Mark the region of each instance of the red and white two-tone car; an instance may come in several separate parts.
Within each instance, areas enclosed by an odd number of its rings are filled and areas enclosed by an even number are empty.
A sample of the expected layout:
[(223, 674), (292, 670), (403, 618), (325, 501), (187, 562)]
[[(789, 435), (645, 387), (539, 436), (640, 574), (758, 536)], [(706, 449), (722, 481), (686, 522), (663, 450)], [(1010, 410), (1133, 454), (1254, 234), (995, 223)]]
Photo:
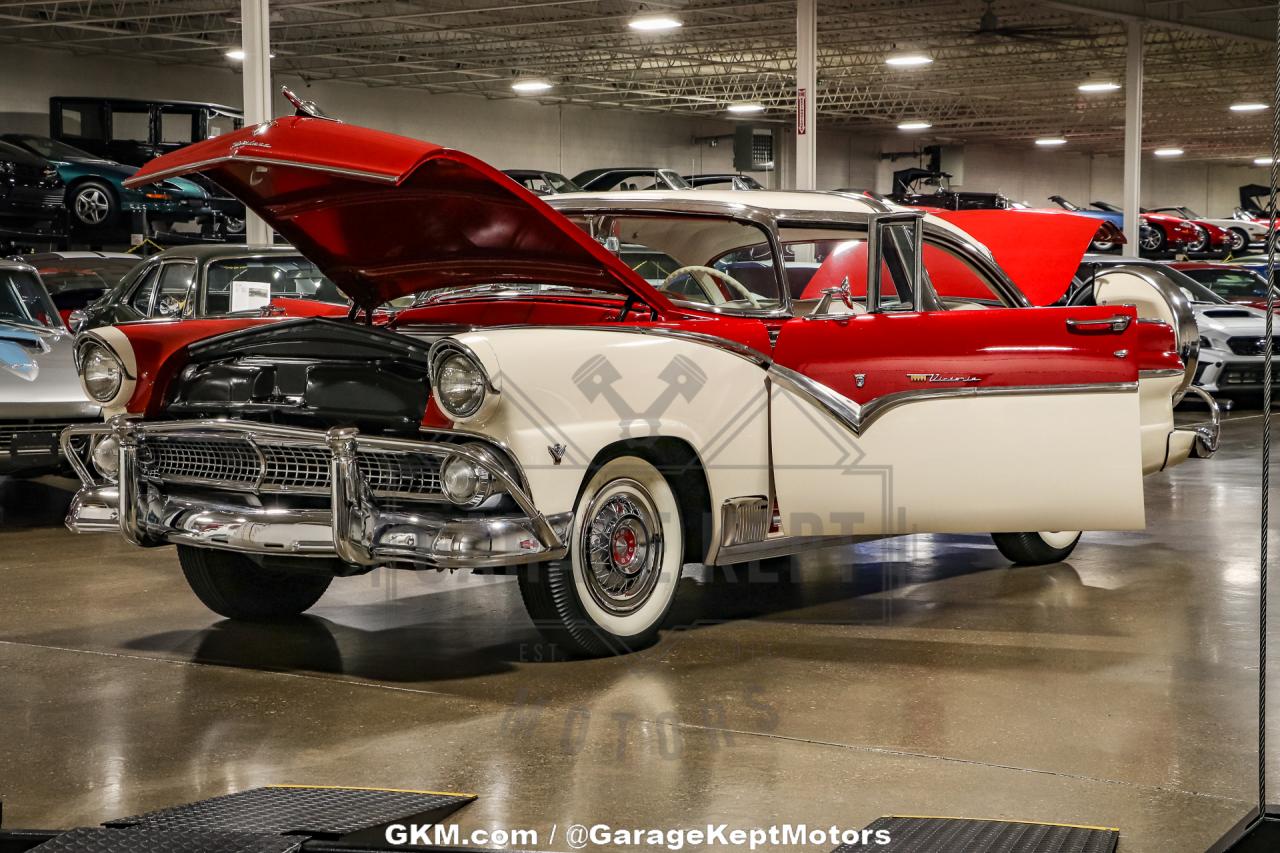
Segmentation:
[[(1171, 408), (1189, 384), (1197, 339), (1185, 301), (1145, 270), (1112, 272), (1110, 305), (1041, 309), (1062, 294), (1097, 222), (1054, 213), (986, 211), (971, 224), (988, 245), (942, 219), (864, 198), (822, 193), (638, 192), (537, 197), (464, 152), (316, 117), (285, 117), (185, 148), (149, 163), (134, 181), (204, 172), (267, 220), (355, 302), (347, 319), (262, 317), (127, 324), (90, 331), (77, 342), (84, 386), (111, 418), (101, 426), (68, 430), (92, 442), (75, 460), (84, 483), (67, 518), (72, 531), (117, 531), (139, 546), (176, 545), (182, 570), (201, 601), (228, 618), (267, 618), (299, 614), (317, 601), (334, 578), (384, 568), (513, 570), (537, 626), (567, 651), (591, 656), (631, 650), (652, 640), (672, 604), (684, 563), (736, 564), (859, 539), (929, 532), (992, 532), (1002, 553), (1020, 563), (1064, 559), (1084, 531), (1143, 528), (1143, 476), (1177, 464), (1214, 435), (1175, 428)], [(645, 278), (622, 260), (645, 256)], [(996, 262), (1005, 252), (1022, 288)]]

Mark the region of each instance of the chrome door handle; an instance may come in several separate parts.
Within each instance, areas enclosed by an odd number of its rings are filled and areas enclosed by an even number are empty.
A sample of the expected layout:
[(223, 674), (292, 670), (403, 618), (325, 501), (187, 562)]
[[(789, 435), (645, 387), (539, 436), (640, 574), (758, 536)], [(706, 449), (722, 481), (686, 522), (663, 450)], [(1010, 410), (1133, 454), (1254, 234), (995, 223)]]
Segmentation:
[(1085, 319), (1067, 319), (1066, 324), (1069, 331), (1082, 333), (1121, 334), (1130, 326), (1133, 318), (1127, 315), (1115, 315), (1109, 318)]

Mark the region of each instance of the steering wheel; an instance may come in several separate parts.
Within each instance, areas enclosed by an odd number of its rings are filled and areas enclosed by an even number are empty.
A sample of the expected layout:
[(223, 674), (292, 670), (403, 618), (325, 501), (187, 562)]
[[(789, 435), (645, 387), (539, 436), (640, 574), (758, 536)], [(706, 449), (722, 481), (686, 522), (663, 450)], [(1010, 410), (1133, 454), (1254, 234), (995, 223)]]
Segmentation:
[(162, 295), (156, 306), (156, 312), (161, 317), (167, 318), (177, 316), (183, 311), (183, 302), (172, 295)]
[(718, 278), (740, 295), (754, 308), (762, 308), (759, 296), (724, 271), (704, 265), (689, 265), (680, 267), (669, 274), (658, 289), (662, 291), (669, 290), (672, 284), (681, 276), (687, 274), (701, 289), (711, 305), (721, 304), (727, 301), (716, 287), (709, 277)]

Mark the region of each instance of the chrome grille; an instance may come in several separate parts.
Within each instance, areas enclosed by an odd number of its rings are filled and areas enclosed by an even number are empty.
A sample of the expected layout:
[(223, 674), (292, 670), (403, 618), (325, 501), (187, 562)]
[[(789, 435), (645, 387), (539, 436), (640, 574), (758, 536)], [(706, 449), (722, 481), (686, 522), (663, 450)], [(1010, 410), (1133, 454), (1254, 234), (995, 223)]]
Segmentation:
[[(137, 458), (141, 474), (153, 481), (187, 483), (247, 491), (327, 494), (330, 489), (330, 451), (323, 445), (250, 439), (246, 437), (154, 436), (141, 440)], [(443, 500), (440, 481), (441, 458), (432, 454), (366, 450), (357, 455), (357, 465), (374, 495), (403, 497), (421, 500)]]
[[(64, 428), (71, 426), (72, 422), (60, 421), (26, 420), (22, 421), (0, 421), (0, 455), (9, 455), (15, 439), (19, 436), (51, 435), (56, 438)], [(27, 448), (18, 452), (36, 452), (44, 449), (42, 445), (34, 448)], [(86, 442), (82, 436), (73, 441), (73, 446), (81, 446)]]

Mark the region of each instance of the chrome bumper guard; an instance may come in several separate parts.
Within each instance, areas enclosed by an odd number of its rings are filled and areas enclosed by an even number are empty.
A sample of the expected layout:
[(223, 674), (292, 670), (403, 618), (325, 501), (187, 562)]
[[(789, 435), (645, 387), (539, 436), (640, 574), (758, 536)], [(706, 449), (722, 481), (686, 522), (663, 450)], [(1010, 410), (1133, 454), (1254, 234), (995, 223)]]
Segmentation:
[(1201, 458), (1209, 458), (1219, 449), (1221, 430), (1221, 411), (1219, 405), (1210, 393), (1195, 385), (1188, 387), (1187, 392), (1196, 394), (1208, 407), (1210, 415), (1210, 423), (1198, 425), (1193, 428), (1196, 435), (1197, 456)]
[[(62, 435), (62, 445), (83, 484), (70, 507), (65, 526), (76, 533), (119, 531), (135, 545), (183, 544), (265, 555), (327, 557), (364, 567), (408, 563), (443, 568), (475, 568), (503, 566), (558, 559), (566, 555), (572, 513), (543, 516), (511, 472), (485, 455), (448, 443), (366, 436), (349, 427), (323, 431), (226, 420), (142, 423), (117, 416), (110, 423), (67, 428)], [(153, 435), (213, 436), (236, 434), (300, 441), (328, 448), (331, 474), (328, 510), (256, 506), (240, 493), (220, 492), (215, 500), (168, 494), (141, 476), (137, 458), (140, 439)], [(356, 463), (361, 449), (395, 452), (457, 454), (484, 468), (515, 502), (523, 515), (499, 516), (441, 512), (433, 507), (384, 509), (377, 505)], [(71, 441), (77, 437), (109, 436), (119, 442), (119, 464), (116, 484), (94, 476), (85, 460), (72, 451)]]

